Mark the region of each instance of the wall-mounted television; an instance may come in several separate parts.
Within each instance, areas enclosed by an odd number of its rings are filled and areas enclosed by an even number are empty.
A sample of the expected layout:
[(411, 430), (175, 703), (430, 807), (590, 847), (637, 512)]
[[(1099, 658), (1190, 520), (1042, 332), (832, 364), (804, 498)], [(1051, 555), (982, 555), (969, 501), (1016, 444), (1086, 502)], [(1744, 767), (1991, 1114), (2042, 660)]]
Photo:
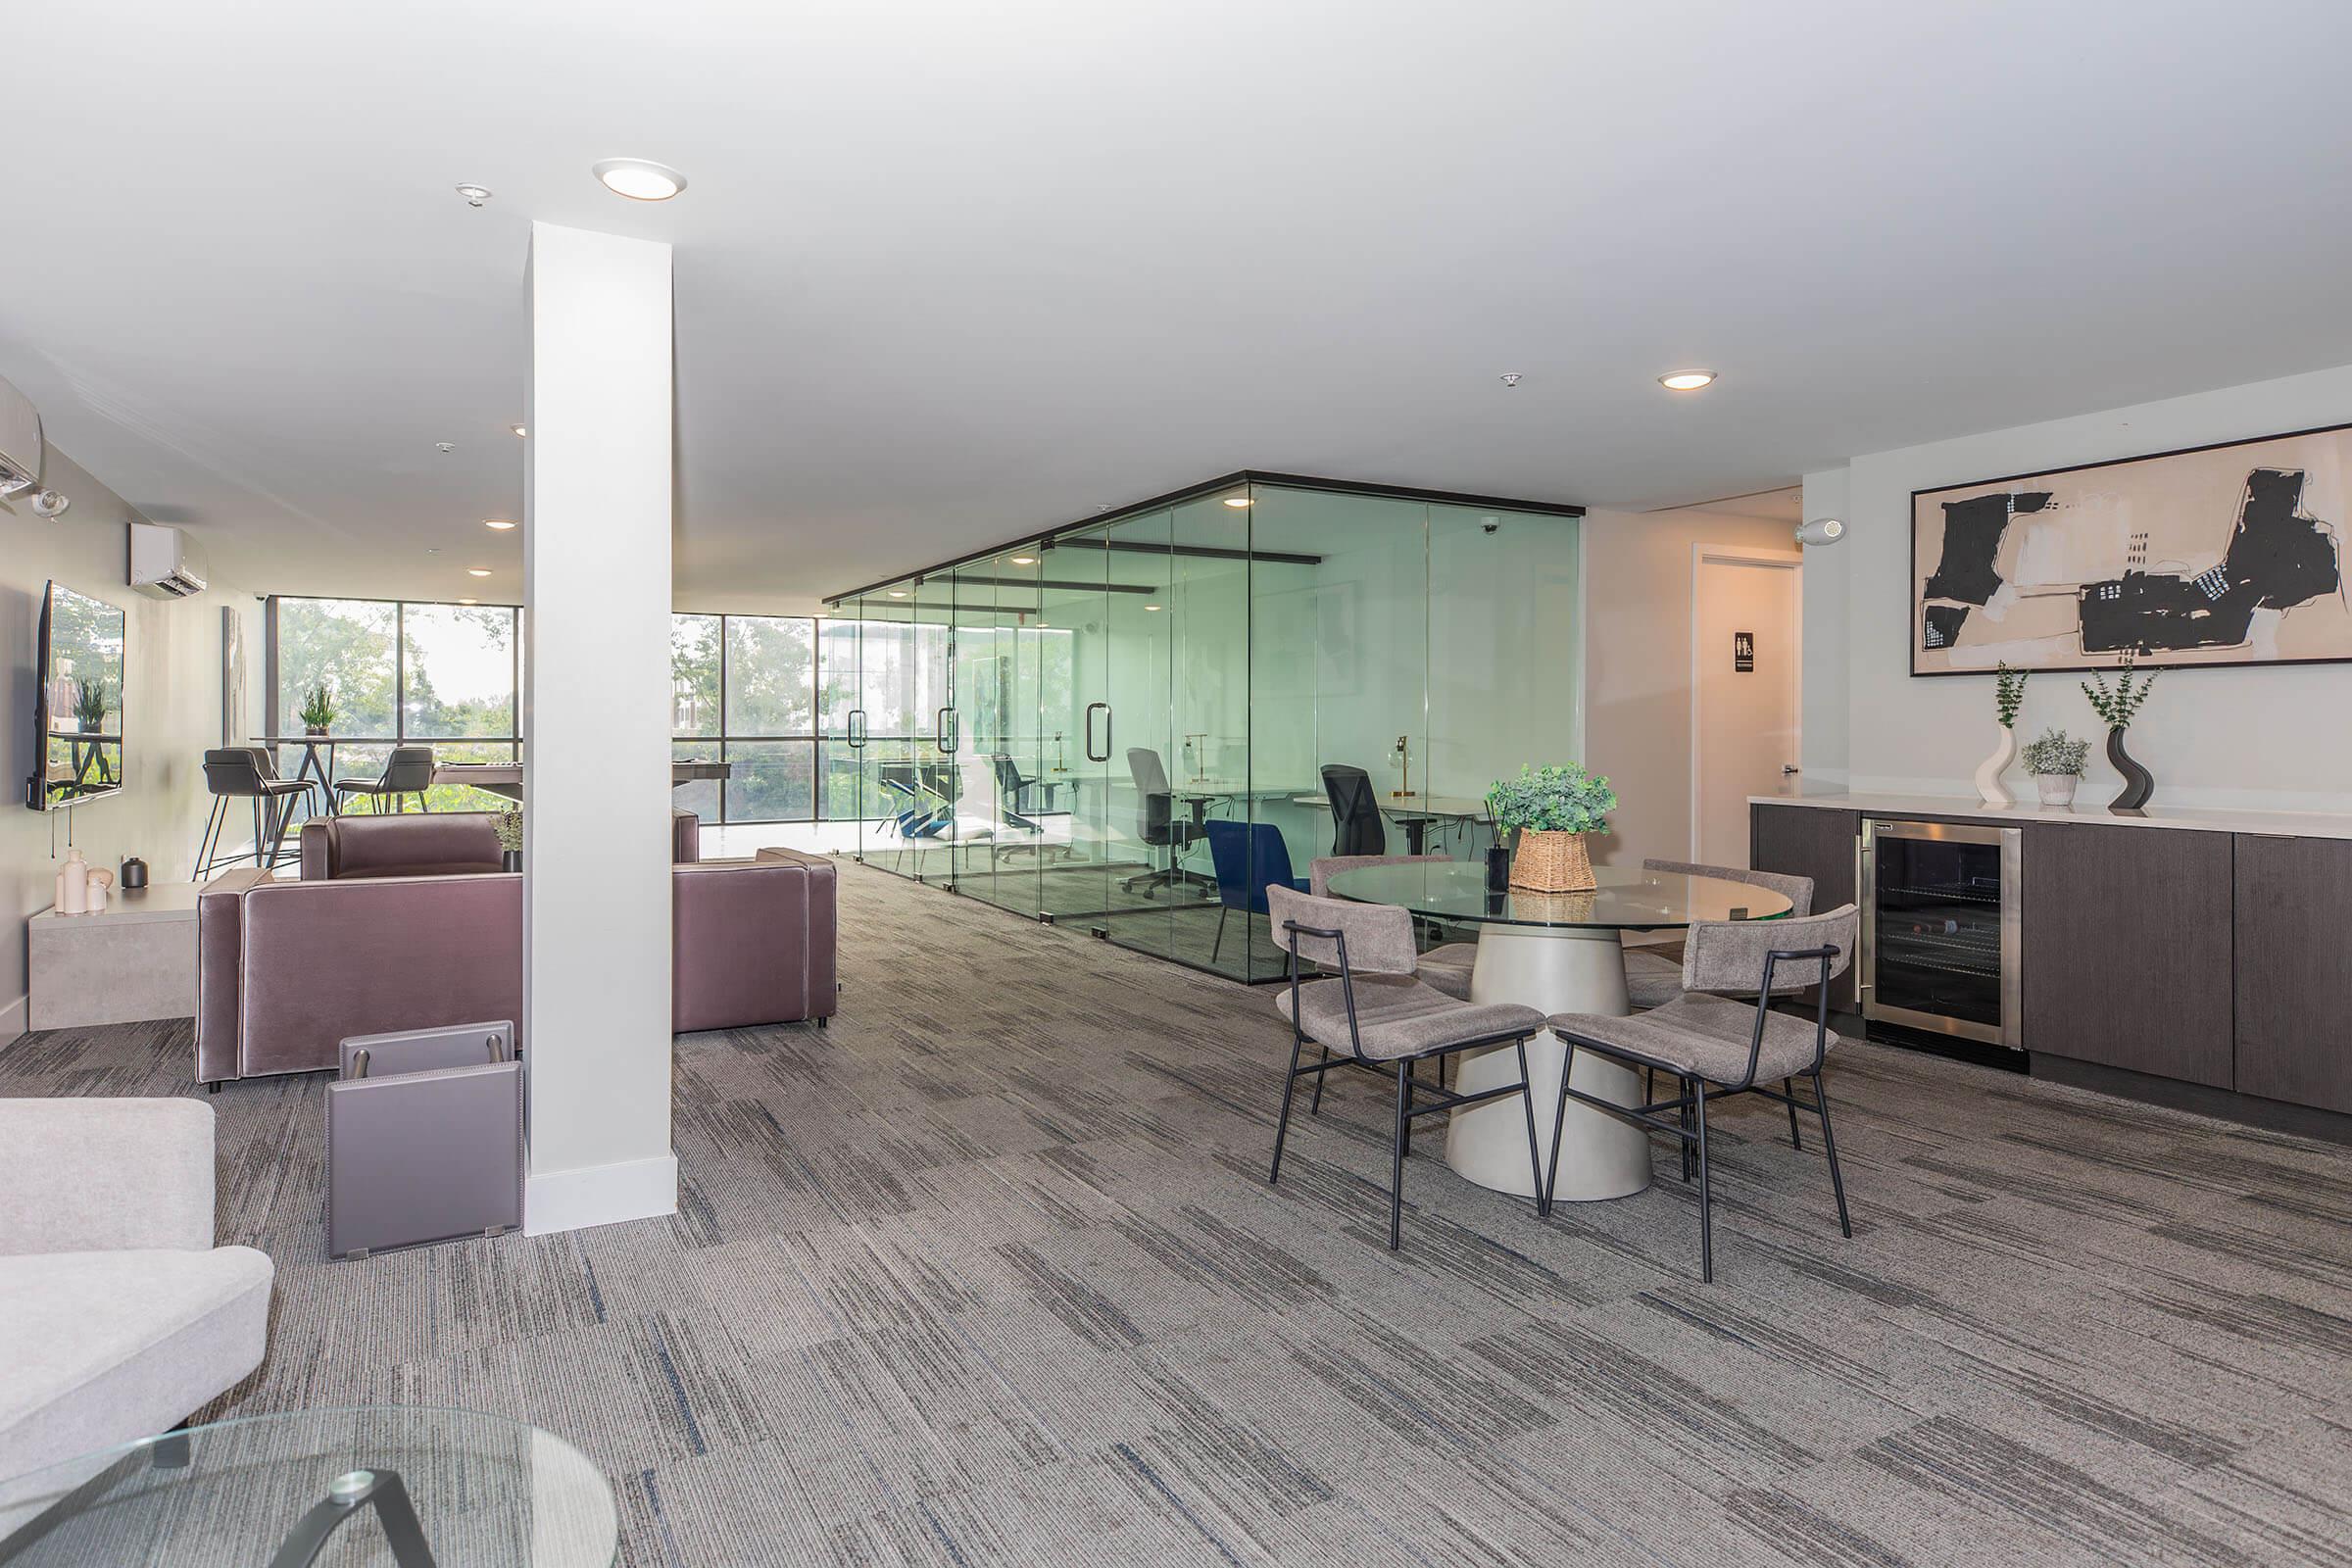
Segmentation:
[(35, 773), (27, 782), (26, 804), (35, 810), (67, 808), (119, 793), (123, 787), (124, 730), (125, 611), (51, 581), (47, 587), (39, 621), (35, 667), (39, 682), (36, 705)]

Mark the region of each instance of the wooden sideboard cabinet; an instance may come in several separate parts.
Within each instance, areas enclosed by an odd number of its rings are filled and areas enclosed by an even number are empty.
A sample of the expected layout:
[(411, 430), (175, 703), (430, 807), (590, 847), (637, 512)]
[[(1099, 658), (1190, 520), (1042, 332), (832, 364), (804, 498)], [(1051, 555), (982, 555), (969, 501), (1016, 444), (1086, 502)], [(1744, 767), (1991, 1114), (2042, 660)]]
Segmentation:
[[(1814, 912), (1822, 912), (1858, 900), (1856, 862), (1861, 817), (1860, 811), (1821, 808), (1751, 805), (1750, 861), (1753, 869), (1811, 877), (1815, 884)], [(1831, 983), (1831, 1004), (1836, 1011), (1858, 1012), (1858, 968), (1850, 962), (1846, 970)]]
[(2352, 1000), (2352, 841), (2241, 833), (2236, 838), (2234, 884), (2236, 1091), (2277, 1101), (2352, 1114), (2352, 1025), (2345, 1016)]

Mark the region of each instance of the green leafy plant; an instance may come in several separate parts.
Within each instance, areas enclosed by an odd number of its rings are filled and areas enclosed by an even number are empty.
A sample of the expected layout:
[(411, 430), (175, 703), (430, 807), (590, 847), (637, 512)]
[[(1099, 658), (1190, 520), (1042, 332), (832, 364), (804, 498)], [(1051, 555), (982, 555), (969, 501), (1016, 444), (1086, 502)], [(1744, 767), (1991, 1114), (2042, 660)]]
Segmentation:
[(2109, 728), (2119, 730), (2127, 728), (2151, 692), (2156, 676), (2154, 672), (2136, 676), (2132, 659), (2126, 657), (2119, 666), (2119, 680), (2111, 690), (2103, 674), (2094, 674), (2092, 682), (2082, 682), (2082, 690), (2096, 713)]
[(520, 809), (509, 808), (496, 813), (493, 822), (494, 831), (503, 852), (519, 854), (523, 847), (523, 815)]
[(1605, 830), (1605, 814), (1619, 804), (1606, 778), (1590, 775), (1580, 763), (1562, 766), (1523, 767), (1517, 779), (1496, 780), (1488, 793), (1487, 805), (1497, 829), (1582, 833)]
[(1999, 664), (1996, 679), (1996, 710), (1999, 723), (2005, 728), (2013, 728), (2020, 711), (2028, 678), (2028, 672), (2014, 667), (2004, 661)]
[(103, 682), (82, 681), (78, 683), (74, 710), (75, 716), (82, 730), (93, 732), (102, 729), (109, 705)]
[(2080, 776), (2084, 772), (2089, 749), (2088, 741), (2075, 739), (2053, 726), (2022, 749), (2022, 760), (2028, 771), (2034, 776)]
[(330, 730), (337, 713), (331, 691), (326, 685), (321, 684), (312, 688), (305, 696), (300, 710), (300, 715), (307, 728), (323, 731)]

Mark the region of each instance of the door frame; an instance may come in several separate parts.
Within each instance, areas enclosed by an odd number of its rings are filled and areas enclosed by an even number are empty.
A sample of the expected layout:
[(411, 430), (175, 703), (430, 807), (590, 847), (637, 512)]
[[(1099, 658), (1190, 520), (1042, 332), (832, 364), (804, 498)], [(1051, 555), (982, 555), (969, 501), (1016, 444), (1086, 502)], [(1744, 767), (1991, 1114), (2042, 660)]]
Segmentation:
[(1700, 676), (1703, 657), (1698, 594), (1702, 571), (1709, 563), (1767, 566), (1789, 571), (1791, 646), (1789, 652), (1792, 689), (1792, 752), (1802, 760), (1802, 551), (1701, 541), (1692, 543), (1690, 606), (1690, 698), (1689, 859), (1698, 862), (1702, 806), (1701, 771), (1703, 737)]

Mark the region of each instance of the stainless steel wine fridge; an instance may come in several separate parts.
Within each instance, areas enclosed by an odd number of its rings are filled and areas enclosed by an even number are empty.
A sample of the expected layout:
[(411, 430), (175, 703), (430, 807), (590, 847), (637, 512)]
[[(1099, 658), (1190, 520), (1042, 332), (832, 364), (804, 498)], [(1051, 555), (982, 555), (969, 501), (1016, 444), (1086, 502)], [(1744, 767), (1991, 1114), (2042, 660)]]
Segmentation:
[(1866, 1024), (1893, 1026), (1895, 1040), (1904, 1029), (2022, 1051), (2020, 986), (2022, 832), (2019, 828), (1864, 817), (1860, 841), (1861, 939), (1860, 1003)]

